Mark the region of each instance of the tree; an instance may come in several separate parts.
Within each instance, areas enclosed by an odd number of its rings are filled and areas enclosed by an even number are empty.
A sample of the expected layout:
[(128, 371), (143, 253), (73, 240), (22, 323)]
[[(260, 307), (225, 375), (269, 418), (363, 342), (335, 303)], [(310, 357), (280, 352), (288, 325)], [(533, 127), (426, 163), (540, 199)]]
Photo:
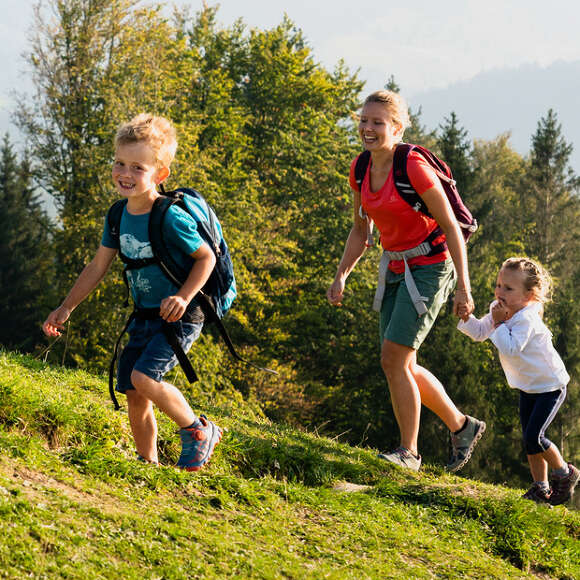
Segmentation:
[(459, 122), (455, 112), (451, 112), (449, 118), (445, 118), (444, 123), (439, 126), (439, 133), (437, 137), (437, 146), (442, 158), (451, 168), (458, 187), (462, 194), (468, 201), (471, 188), (474, 177), (474, 170), (472, 164), (472, 145), (468, 138), (467, 130), (459, 125)]
[(32, 185), (29, 160), (25, 157), (20, 163), (6, 134), (0, 149), (0, 229), (2, 236), (0, 243), (0, 318), (2, 322), (0, 329), (0, 343), (6, 347), (30, 351), (41, 339), (40, 327), (48, 299), (53, 299), (54, 295), (48, 282), (52, 277), (52, 256), (50, 249), (51, 224)]

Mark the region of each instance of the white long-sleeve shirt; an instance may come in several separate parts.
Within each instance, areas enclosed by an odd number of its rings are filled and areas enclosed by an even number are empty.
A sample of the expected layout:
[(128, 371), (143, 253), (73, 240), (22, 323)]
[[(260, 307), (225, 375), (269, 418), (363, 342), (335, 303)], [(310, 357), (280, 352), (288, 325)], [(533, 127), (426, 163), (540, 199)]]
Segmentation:
[(491, 310), (496, 301), (490, 305), (490, 312), (480, 320), (471, 315), (466, 322), (460, 321), (457, 326), (459, 330), (474, 340), (481, 341), (489, 338), (498, 349), (500, 361), (510, 387), (530, 393), (538, 393), (554, 391), (566, 386), (570, 379), (562, 360), (552, 344), (552, 334), (543, 322), (541, 316), (541, 303), (533, 302), (517, 312), (509, 319), (496, 328), (491, 314)]

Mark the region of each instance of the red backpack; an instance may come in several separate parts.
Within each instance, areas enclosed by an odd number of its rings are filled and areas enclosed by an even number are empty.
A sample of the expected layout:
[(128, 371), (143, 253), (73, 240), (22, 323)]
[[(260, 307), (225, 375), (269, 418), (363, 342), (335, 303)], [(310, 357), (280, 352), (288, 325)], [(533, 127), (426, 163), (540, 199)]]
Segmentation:
[[(399, 194), (415, 211), (419, 211), (432, 218), (423, 199), (415, 190), (411, 184), (407, 171), (407, 159), (412, 150), (421, 154), (433, 169), (439, 178), (444, 191), (449, 201), (466, 242), (478, 227), (477, 221), (465, 205), (458, 191), (450, 167), (429, 150), (418, 145), (399, 143), (396, 148), (393, 159), (393, 176), (396, 189)], [(366, 149), (357, 159), (354, 172), (359, 191), (370, 161), (370, 152)], [(446, 250), (446, 242), (432, 246), (431, 256)], [(425, 241), (431, 242), (443, 233), (439, 226)]]

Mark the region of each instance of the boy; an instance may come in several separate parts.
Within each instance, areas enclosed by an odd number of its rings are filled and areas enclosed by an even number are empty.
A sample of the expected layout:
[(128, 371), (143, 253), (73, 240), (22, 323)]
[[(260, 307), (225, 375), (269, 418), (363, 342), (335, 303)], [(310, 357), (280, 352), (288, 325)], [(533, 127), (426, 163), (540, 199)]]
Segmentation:
[[(202, 415), (197, 417), (180, 391), (173, 385), (162, 381), (162, 377), (178, 362), (163, 332), (163, 324), (171, 324), (183, 349), (187, 351), (199, 336), (203, 323), (203, 314), (195, 302), (195, 296), (209, 278), (216, 261), (214, 254), (198, 233), (195, 220), (180, 208), (171, 205), (164, 222), (163, 234), (173, 257), (184, 265), (194, 259), (190, 274), (180, 289), (174, 286), (165, 276), (157, 264), (148, 264), (126, 272), (137, 314), (128, 329), (129, 340), (120, 357), (116, 390), (126, 394), (130, 424), (139, 459), (157, 465), (157, 428), (153, 403), (180, 426), (182, 449), (177, 466), (190, 471), (198, 470), (206, 465), (221, 438), (222, 430)], [(148, 232), (149, 213), (158, 194), (156, 188), (168, 177), (177, 146), (175, 129), (167, 119), (141, 114), (119, 128), (115, 140), (115, 158), (112, 173), (112, 179), (120, 195), (128, 200), (123, 212), (118, 240), (112, 234), (106, 221), (101, 243), (94, 258), (82, 271), (63, 303), (49, 315), (42, 327), (47, 336), (58, 336), (72, 312), (102, 280), (119, 249), (125, 256), (136, 260), (153, 257)]]

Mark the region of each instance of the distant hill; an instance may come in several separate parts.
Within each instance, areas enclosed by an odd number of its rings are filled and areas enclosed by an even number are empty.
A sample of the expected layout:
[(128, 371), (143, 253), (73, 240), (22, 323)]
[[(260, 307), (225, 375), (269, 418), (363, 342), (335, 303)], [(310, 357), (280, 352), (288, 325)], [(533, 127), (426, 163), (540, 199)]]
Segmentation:
[(442, 89), (429, 90), (410, 95), (409, 99), (412, 109), (422, 108), (422, 122), (429, 128), (436, 128), (452, 110), (456, 113), (461, 124), (469, 133), (470, 138), (492, 139), (503, 132), (511, 131), (511, 145), (520, 153), (525, 155), (529, 152), (532, 134), (536, 131), (538, 121), (551, 107), (557, 113), (566, 140), (574, 145), (571, 163), (576, 172), (580, 174), (580, 117), (577, 104), (580, 91), (580, 61), (568, 62), (560, 61), (546, 67), (530, 64), (511, 69), (496, 69), (483, 72), (469, 80), (456, 83)]

